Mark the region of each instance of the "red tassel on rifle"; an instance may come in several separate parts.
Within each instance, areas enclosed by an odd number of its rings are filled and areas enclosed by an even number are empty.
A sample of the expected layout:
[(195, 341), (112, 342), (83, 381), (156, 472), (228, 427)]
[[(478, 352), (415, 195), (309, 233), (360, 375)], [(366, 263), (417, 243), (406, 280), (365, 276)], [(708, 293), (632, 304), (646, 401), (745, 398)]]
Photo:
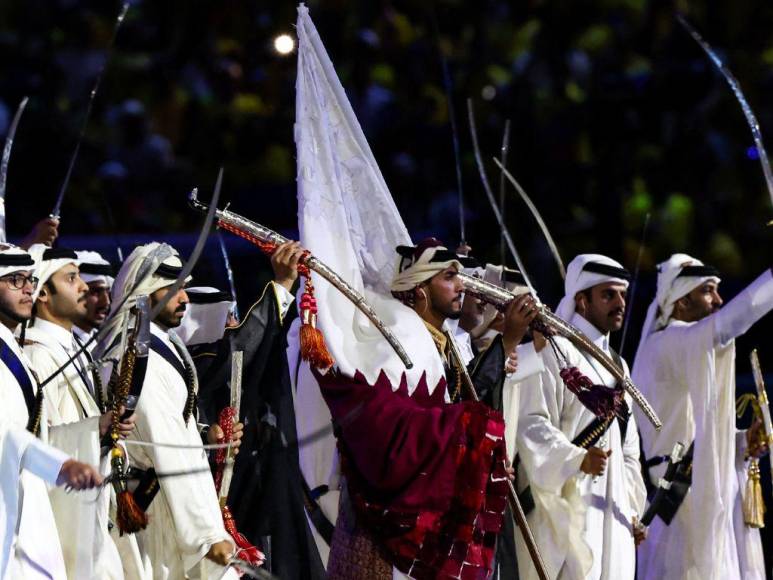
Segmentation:
[[(300, 313), (302, 325), (300, 331), (300, 354), (302, 359), (319, 369), (326, 369), (332, 366), (335, 361), (327, 349), (323, 335), (316, 325), (317, 306), (309, 268), (304, 262), (310, 254), (306, 252), (299, 261), (298, 271), (305, 279), (305, 286), (300, 305)], [(220, 227), (232, 233), (249, 241), (257, 246), (267, 255), (272, 255), (277, 248), (276, 244), (264, 241), (225, 222), (219, 222)]]
[(327, 348), (322, 334), (316, 326), (317, 308), (313, 285), (310, 277), (306, 277), (305, 290), (301, 298), (300, 311), (302, 325), (300, 329), (300, 353), (302, 358), (318, 369), (325, 369), (330, 367), (335, 363)]

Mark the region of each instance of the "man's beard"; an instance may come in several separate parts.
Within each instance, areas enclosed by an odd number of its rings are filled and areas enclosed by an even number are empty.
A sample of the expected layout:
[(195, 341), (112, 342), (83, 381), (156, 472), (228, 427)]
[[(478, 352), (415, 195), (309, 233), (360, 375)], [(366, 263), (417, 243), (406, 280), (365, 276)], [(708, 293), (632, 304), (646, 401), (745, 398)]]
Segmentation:
[(179, 306), (174, 312), (168, 314), (165, 312), (158, 316), (158, 320), (160, 323), (168, 328), (175, 328), (180, 326), (184, 317), (177, 317), (176, 314), (185, 312), (186, 308), (185, 306)]
[(24, 316), (17, 313), (11, 308), (7, 304), (5, 301), (0, 301), (0, 313), (4, 316), (17, 323), (23, 323), (29, 321), (31, 316)]

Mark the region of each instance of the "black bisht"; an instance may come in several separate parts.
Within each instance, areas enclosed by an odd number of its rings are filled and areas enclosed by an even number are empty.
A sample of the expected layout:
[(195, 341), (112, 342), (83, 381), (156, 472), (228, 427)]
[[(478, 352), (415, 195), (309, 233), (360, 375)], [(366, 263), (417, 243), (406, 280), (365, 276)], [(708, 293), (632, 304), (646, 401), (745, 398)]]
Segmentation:
[(221, 409), (230, 404), (229, 384), (231, 369), (230, 353), (241, 349), (244, 354), (240, 419), (244, 424), (244, 437), (236, 460), (228, 501), (239, 531), (270, 558), (271, 573), (283, 579), (325, 579), (325, 571), (305, 515), (302, 479), (299, 462), (293, 401), (286, 357), (286, 332), (289, 322), (281, 323), (273, 286), (269, 282), (260, 298), (251, 308), (238, 327), (226, 330), (224, 338), (217, 343), (191, 348), (199, 376), (199, 405), (202, 422), (215, 423)]

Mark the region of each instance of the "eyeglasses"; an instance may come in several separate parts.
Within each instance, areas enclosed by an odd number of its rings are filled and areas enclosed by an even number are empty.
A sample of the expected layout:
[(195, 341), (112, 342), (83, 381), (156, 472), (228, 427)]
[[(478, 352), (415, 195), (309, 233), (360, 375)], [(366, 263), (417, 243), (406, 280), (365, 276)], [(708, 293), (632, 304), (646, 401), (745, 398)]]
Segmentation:
[(7, 282), (12, 287), (18, 290), (22, 290), (29, 281), (33, 289), (37, 287), (39, 280), (36, 276), (28, 276), (21, 274), (11, 274), (6, 276), (0, 277), (0, 280)]

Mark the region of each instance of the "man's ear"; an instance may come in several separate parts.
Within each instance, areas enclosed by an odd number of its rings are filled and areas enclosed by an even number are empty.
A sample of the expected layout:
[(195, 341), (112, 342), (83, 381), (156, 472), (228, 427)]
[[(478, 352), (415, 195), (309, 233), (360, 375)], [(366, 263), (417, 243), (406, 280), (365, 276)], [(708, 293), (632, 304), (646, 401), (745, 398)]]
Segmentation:
[(581, 315), (585, 314), (587, 307), (587, 299), (586, 295), (582, 292), (578, 292), (575, 296), (575, 308), (577, 313)]
[(691, 301), (689, 294), (680, 298), (674, 303), (674, 307), (672, 316), (677, 317), (681, 317), (684, 313), (690, 307)]
[(49, 300), (49, 294), (50, 296), (48, 289), (45, 285), (45, 284), (41, 286), (41, 287), (37, 300), (43, 303), (47, 303)]

